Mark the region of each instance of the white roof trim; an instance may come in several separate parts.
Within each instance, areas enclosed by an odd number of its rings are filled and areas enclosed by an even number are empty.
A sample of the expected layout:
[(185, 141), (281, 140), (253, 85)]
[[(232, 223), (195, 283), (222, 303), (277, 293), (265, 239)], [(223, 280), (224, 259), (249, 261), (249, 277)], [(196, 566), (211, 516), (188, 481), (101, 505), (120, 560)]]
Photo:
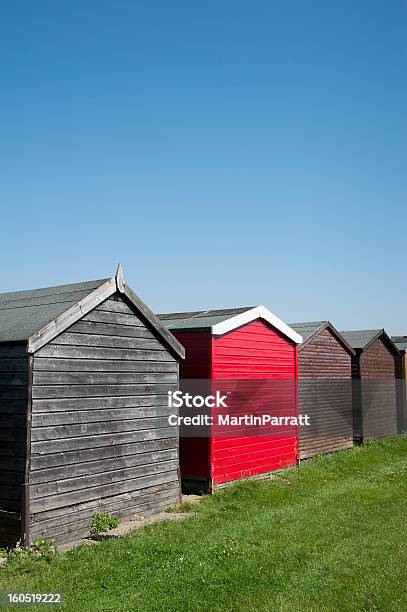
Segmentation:
[(212, 326), (211, 330), (213, 335), (222, 335), (243, 325), (251, 322), (257, 319), (263, 319), (297, 344), (301, 344), (303, 340), (302, 336), (301, 336), (276, 316), (269, 311), (265, 306), (258, 306), (244, 312)]

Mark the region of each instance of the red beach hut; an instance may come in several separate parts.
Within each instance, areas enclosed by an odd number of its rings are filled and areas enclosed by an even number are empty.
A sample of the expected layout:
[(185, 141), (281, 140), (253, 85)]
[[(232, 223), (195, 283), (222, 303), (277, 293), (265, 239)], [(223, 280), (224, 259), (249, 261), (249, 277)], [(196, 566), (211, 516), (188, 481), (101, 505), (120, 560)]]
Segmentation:
[[(180, 381), (201, 381), (203, 388), (212, 393), (219, 389), (233, 396), (229, 414), (268, 414), (298, 417), (297, 385), (298, 375), (298, 345), (302, 340), (301, 336), (263, 306), (257, 307), (164, 314), (157, 315), (184, 347), (186, 354), (185, 360), (180, 363)], [(243, 426), (229, 430), (211, 425), (203, 437), (183, 437), (181, 429), (180, 450), (180, 463), (183, 488), (187, 491), (209, 492), (225, 483), (244, 477), (262, 475), (296, 463), (299, 456), (299, 429), (290, 423), (275, 428)]]

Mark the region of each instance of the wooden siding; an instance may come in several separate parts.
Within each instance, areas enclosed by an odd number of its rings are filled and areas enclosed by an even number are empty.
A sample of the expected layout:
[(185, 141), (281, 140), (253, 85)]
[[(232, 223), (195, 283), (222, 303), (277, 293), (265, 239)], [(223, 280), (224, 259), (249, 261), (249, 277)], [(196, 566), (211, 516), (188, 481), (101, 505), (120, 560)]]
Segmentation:
[(300, 455), (302, 459), (308, 458), (320, 453), (331, 452), (351, 447), (353, 442), (351, 354), (339, 341), (329, 328), (325, 328), (299, 351), (299, 405), (300, 413), (310, 415), (310, 426), (301, 426), (300, 435)]
[(383, 339), (380, 337), (375, 341), (361, 355), (360, 359), (361, 397), (362, 436), (364, 441), (383, 437), (397, 433), (397, 409), (395, 375), (395, 357)]
[(26, 459), (26, 425), (28, 398), (28, 356), (24, 345), (6, 345), (0, 345), (0, 546), (7, 546), (15, 544), (21, 537), (21, 520)]
[(115, 294), (34, 354), (32, 405), (31, 460), (29, 483), (30, 509), (30, 541), (42, 536), (61, 542), (74, 540), (88, 535), (93, 512), (107, 511), (123, 519), (130, 519), (135, 513), (145, 515), (179, 502), (178, 457), (177, 431), (168, 425), (168, 415), (174, 411), (168, 408), (167, 391), (178, 389), (178, 363), (142, 316), (137, 316), (123, 297)]
[(256, 320), (222, 336), (213, 338), (212, 353), (212, 378), (224, 380), (233, 379), (258, 379), (293, 380), (297, 377), (294, 367), (295, 356), (297, 351), (296, 345), (267, 323), (261, 320)]
[[(256, 412), (264, 404), (266, 413), (282, 414), (296, 416), (298, 412), (297, 399), (297, 349), (296, 345), (264, 321), (256, 320), (223, 336), (212, 338), (212, 376), (216, 389), (225, 389), (224, 385), (234, 381), (240, 384), (238, 405), (230, 406), (230, 411), (243, 412), (251, 412), (245, 409), (254, 400), (253, 408)], [(269, 472), (295, 463), (298, 456), (298, 431), (286, 427), (286, 431), (266, 437), (249, 435), (236, 431), (234, 437), (230, 438), (213, 434), (211, 444), (211, 478), (213, 486), (240, 478)], [(262, 381), (271, 381), (274, 386), (262, 385)], [(277, 388), (279, 397), (277, 403), (275, 397)]]
[[(180, 436), (180, 468), (182, 485), (185, 492), (194, 492), (207, 491), (210, 486), (210, 437), (184, 437)], [(175, 336), (185, 348), (185, 359), (180, 362), (180, 383), (183, 388), (188, 386), (187, 381), (210, 381), (211, 375), (211, 333), (207, 331), (195, 332), (174, 332)], [(202, 395), (210, 392), (208, 385), (206, 389), (202, 389)]]

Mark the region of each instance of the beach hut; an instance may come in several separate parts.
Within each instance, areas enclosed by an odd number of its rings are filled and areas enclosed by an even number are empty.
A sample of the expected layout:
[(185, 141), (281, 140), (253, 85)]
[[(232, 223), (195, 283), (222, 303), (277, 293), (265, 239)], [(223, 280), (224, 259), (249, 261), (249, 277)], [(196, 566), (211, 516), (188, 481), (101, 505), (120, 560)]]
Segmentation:
[(114, 278), (34, 290), (0, 294), (0, 540), (2, 545), (11, 545), (20, 539), (26, 544), (42, 537), (55, 539), (57, 543), (76, 540), (89, 534), (93, 512), (106, 511), (123, 519), (130, 518), (136, 513), (144, 515), (178, 502), (180, 498), (178, 471), (178, 442), (176, 429), (168, 424), (167, 391), (178, 389), (178, 362), (185, 350), (124, 281), (120, 266)]
[(354, 440), (357, 443), (362, 443), (373, 439), (377, 439), (397, 433), (396, 365), (396, 360), (399, 355), (397, 348), (384, 329), (362, 330), (340, 332), (355, 351), (355, 355), (352, 360)]
[(398, 408), (398, 432), (400, 433), (407, 430), (407, 350), (407, 336), (392, 336), (392, 339), (400, 353), (397, 358), (396, 365), (397, 388)]
[[(181, 386), (189, 388), (191, 381), (200, 381), (204, 393), (213, 393), (220, 388), (228, 397), (227, 401), (229, 413), (245, 417), (267, 415), (298, 416), (297, 392), (298, 354), (297, 346), (302, 340), (298, 334), (263, 306), (252, 308), (244, 308), (163, 314), (157, 315), (185, 348), (185, 359), (180, 365)], [(228, 429), (222, 429), (214, 416), (214, 421), (200, 437), (181, 433), (180, 448), (180, 461), (182, 482), (185, 490), (209, 492), (226, 483), (243, 477), (264, 475), (279, 468), (294, 464), (298, 459), (298, 427), (291, 425), (274, 429), (250, 424)]]
[(353, 446), (352, 395), (352, 361), (355, 351), (329, 321), (314, 322), (290, 323), (290, 327), (299, 333), (303, 338), (303, 342), (299, 347), (298, 365), (299, 371), (299, 409), (301, 414), (308, 414), (309, 424), (300, 427), (300, 455), (303, 460), (319, 453), (326, 453), (336, 451)]

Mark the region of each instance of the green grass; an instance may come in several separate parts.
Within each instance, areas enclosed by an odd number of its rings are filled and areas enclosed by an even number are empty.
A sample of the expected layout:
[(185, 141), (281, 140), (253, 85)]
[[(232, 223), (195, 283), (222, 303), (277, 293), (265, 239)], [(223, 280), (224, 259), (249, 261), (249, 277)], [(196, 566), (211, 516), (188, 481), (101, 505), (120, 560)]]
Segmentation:
[(197, 504), (190, 502), (184, 502), (184, 503), (169, 507), (166, 510), (167, 513), (181, 513), (196, 512), (198, 511)]
[(11, 564), (0, 570), (0, 589), (27, 592), (64, 591), (65, 609), (71, 611), (187, 611), (324, 611), (407, 611), (406, 577), (407, 573), (407, 438), (401, 437), (319, 458), (285, 472), (284, 476), (273, 481), (247, 481), (207, 498), (196, 508), (197, 514), (179, 523), (166, 522), (148, 527), (122, 539), (80, 548), (56, 557), (51, 561), (33, 561), (19, 566)]

